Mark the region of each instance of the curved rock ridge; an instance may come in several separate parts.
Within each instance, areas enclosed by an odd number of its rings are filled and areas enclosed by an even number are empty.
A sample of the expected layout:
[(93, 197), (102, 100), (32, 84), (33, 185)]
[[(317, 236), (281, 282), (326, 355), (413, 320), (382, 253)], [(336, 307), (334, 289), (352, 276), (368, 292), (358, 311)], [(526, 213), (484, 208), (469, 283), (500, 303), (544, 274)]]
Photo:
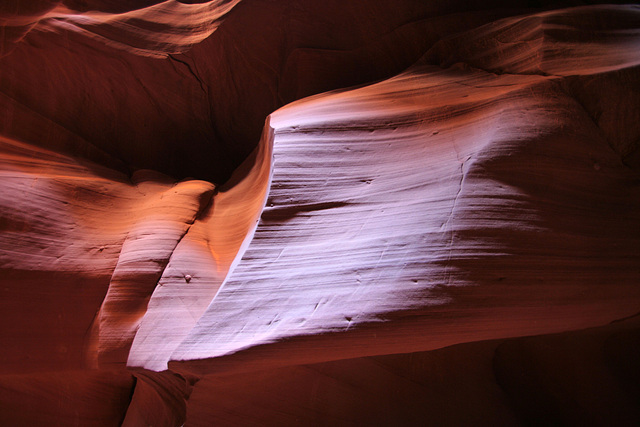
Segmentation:
[[(521, 12), (530, 2), (523, 0), (509, 3), (513, 9), (503, 9), (501, 0), (470, 7), (468, 2), (371, 0), (366, 2), (298, 0), (254, 0), (237, 3), (211, 35), (180, 54), (173, 53), (163, 58), (139, 55), (140, 48), (173, 50), (170, 45), (185, 46), (191, 41), (180, 41), (202, 27), (189, 27), (189, 22), (209, 19), (207, 8), (218, 4), (224, 9), (232, 3), (208, 2), (193, 6), (176, 2), (92, 0), (60, 3), (44, 1), (25, 6), (23, 1), (0, 10), (0, 18), (27, 20), (27, 27), (3, 25), (4, 56), (0, 57), (0, 108), (7, 113), (0, 116), (0, 131), (3, 135), (73, 156), (79, 156), (128, 174), (138, 169), (153, 169), (179, 179), (191, 177), (223, 184), (257, 146), (265, 118), (276, 109), (297, 99), (336, 88), (362, 84), (394, 76), (418, 60), (430, 46), (445, 36)], [(173, 12), (200, 11), (188, 20), (172, 18), (163, 8)], [(36, 22), (50, 26), (58, 22), (55, 31), (24, 31)], [(71, 23), (94, 15), (110, 21), (104, 24), (86, 19), (81, 31)], [(66, 7), (60, 18), (40, 19), (55, 6)], [(190, 28), (185, 33), (168, 29), (167, 24), (143, 24), (156, 20)], [(42, 69), (57, 79), (42, 78)], [(135, 32), (140, 26), (145, 30), (143, 36)], [(19, 33), (19, 42), (10, 41)], [(104, 37), (92, 37), (97, 32)]]
[[(251, 240), (265, 202), (271, 179), (273, 133), (267, 121), (262, 141), (256, 151), (236, 172), (231, 179), (215, 196), (209, 209), (194, 221), (175, 247), (152, 295), (138, 329), (136, 324), (134, 341), (126, 365), (161, 371), (166, 369), (170, 356), (191, 330), (208, 306), (230, 271), (232, 271)], [(122, 300), (115, 299), (113, 311), (130, 317), (131, 310), (123, 311)], [(106, 330), (112, 332), (121, 328), (117, 326)], [(141, 287), (139, 282), (134, 288), (138, 291)], [(163, 232), (162, 237), (166, 239), (167, 233)], [(140, 279), (134, 276), (136, 283)]]
[(132, 203), (142, 195), (121, 175), (105, 169), (94, 169), (71, 158), (25, 144), (3, 138), (0, 142), (2, 172), (2, 238), (0, 242), (1, 287), (0, 310), (3, 325), (12, 325), (1, 329), (2, 341), (11, 344), (4, 347), (1, 356), (3, 373), (17, 373), (48, 369), (76, 369), (84, 364), (83, 357), (87, 332), (106, 292), (127, 231), (132, 225)]
[[(525, 73), (499, 75), (462, 64), (444, 68), (422, 64), (392, 79), (359, 89), (315, 96), (289, 105), (272, 114), (271, 123), (275, 130), (273, 179), (267, 205), (250, 246), (238, 266), (188, 337), (173, 355), (172, 369), (199, 373), (326, 360), (403, 351), (427, 350), (467, 341), (556, 332), (595, 326), (639, 312), (640, 302), (637, 218), (640, 214), (637, 174), (625, 166), (582, 105), (574, 99), (566, 78)], [(555, 34), (563, 42), (576, 45), (567, 74), (577, 75), (612, 70), (604, 62), (631, 69), (636, 62), (629, 59), (628, 39), (617, 37), (623, 48), (590, 51), (568, 33)], [(613, 35), (635, 18), (636, 8), (593, 8), (568, 9), (551, 15), (559, 27), (609, 10)], [(510, 24), (516, 41), (533, 18), (522, 17)], [(522, 49), (497, 55), (505, 63), (524, 54)], [(635, 108), (635, 95), (628, 94), (617, 102)]]
[[(0, 142), (3, 181), (2, 238), (0, 251), (3, 273), (3, 321), (7, 324), (24, 324), (24, 316), (33, 315), (31, 311), (16, 310), (21, 306), (40, 307), (39, 315), (26, 330), (22, 327), (2, 331), (7, 342), (23, 343), (3, 351), (3, 371), (12, 372), (29, 371), (58, 363), (71, 369), (86, 365), (81, 356), (86, 352), (90, 364), (124, 364), (129, 356), (132, 366), (147, 358), (161, 361), (150, 366), (159, 370), (165, 369), (169, 354), (188, 332), (210, 302), (244, 244), (248, 242), (264, 203), (269, 181), (271, 153), (269, 149), (257, 151), (229, 185), (221, 187), (213, 204), (213, 184), (191, 180), (177, 183), (156, 173), (140, 171), (134, 175), (135, 185), (122, 176), (107, 170), (94, 170), (70, 158), (3, 138)], [(57, 293), (62, 297), (70, 291), (80, 309), (73, 317), (65, 313), (67, 304), (61, 303), (56, 308), (48, 296)], [(50, 353), (42, 351), (42, 357), (30, 357), (30, 363), (19, 362), (34, 349), (52, 347)], [(134, 336), (143, 345), (129, 355)], [(36, 285), (47, 277), (50, 281), (50, 290)], [(24, 294), (24, 286), (32, 290)]]
[[(106, 44), (144, 56), (162, 58), (172, 54), (181, 53), (210, 36), (218, 27), (222, 19), (240, 0), (212, 0), (207, 2), (188, 4), (174, 0), (167, 0), (136, 9), (135, 4), (128, 5), (129, 10), (117, 13), (99, 10), (100, 4), (91, 5), (84, 11), (73, 10), (75, 2), (60, 2), (41, 5), (41, 9), (35, 8), (4, 17), (0, 14), (0, 23), (20, 34), (9, 39), (13, 42), (20, 41), (28, 31), (53, 31), (68, 30), (81, 33), (97, 39)], [(92, 11), (91, 6), (99, 8)]]
[[(205, 1), (11, 0), (0, 4), (0, 337), (0, 425), (256, 425), (422, 423), (433, 408), (449, 408), (431, 419), (434, 423), (502, 425), (612, 423), (633, 425), (640, 422), (637, 358), (640, 266), (640, 66), (640, 8), (635, 5), (602, 5), (554, 10), (552, 1), (470, 3), (466, 1), (220, 0)], [(469, 399), (450, 392), (450, 378)]]
[(79, 13), (63, 8), (57, 8), (45, 14), (34, 28), (36, 30), (50, 30), (63, 29), (80, 32), (96, 38), (107, 44), (144, 56), (163, 58), (171, 54), (181, 53), (210, 36), (218, 27), (223, 17), (241, 0), (213, 0), (203, 3), (187, 4), (174, 0), (168, 0), (143, 8), (121, 13), (109, 13), (94, 11)]
[[(214, 187), (208, 182), (188, 181), (177, 184), (166, 190), (161, 190), (136, 207), (139, 218), (130, 227), (121, 248), (117, 263), (112, 274), (109, 288), (97, 317), (99, 331), (98, 354), (100, 361), (104, 363), (108, 361), (118, 362), (126, 358), (133, 339), (140, 325), (141, 320), (146, 311), (149, 297), (157, 285), (164, 285), (159, 280), (166, 269), (169, 260), (194, 223), (197, 217), (203, 214), (210, 204)], [(146, 194), (153, 193), (155, 183), (150, 182), (145, 186), (139, 185)]]
[(640, 65), (640, 58), (637, 52), (640, 45), (640, 5), (599, 5), (550, 11), (521, 17), (506, 18), (448, 38), (437, 43), (422, 59), (427, 63), (437, 63), (445, 67), (461, 62), (494, 73), (557, 75), (563, 76), (596, 74)]

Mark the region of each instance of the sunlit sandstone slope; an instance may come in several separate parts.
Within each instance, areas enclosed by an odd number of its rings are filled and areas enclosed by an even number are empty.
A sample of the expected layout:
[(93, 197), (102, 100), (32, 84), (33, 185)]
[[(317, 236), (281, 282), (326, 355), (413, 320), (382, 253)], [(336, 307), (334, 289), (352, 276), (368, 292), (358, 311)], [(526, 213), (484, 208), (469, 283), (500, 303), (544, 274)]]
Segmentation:
[[(320, 95), (292, 104), (272, 114), (271, 125), (275, 130), (273, 175), (269, 198), (250, 248), (199, 323), (173, 357), (206, 373), (202, 360), (227, 355), (242, 360), (240, 370), (252, 363), (287, 363), (436, 348), (465, 341), (560, 331), (598, 325), (637, 313), (639, 298), (640, 193), (637, 171), (623, 164), (618, 141), (611, 143), (574, 94), (587, 77), (601, 70), (603, 81), (613, 78), (605, 74), (635, 67), (639, 60), (640, 32), (628, 22), (640, 22), (640, 10), (631, 8), (593, 8), (562, 11), (500, 21), (474, 31), (493, 41), (502, 29), (524, 27), (523, 21), (536, 23), (512, 35), (514, 45), (492, 53), (504, 71), (497, 75), (489, 58), (483, 70), (461, 61), (449, 66), (431, 65), (442, 44), (427, 52), (421, 64), (394, 78), (356, 90)], [(575, 46), (570, 64), (547, 52), (582, 30), (571, 22), (596, 18), (598, 12), (612, 15), (598, 42), (607, 43), (614, 37), (620, 44), (619, 54)], [(524, 57), (538, 58), (541, 69), (557, 70), (562, 75), (507, 68)], [(281, 355), (272, 344), (246, 361), (237, 351), (283, 341)], [(640, 105), (636, 91), (616, 101), (637, 114)], [(622, 117), (619, 126), (635, 130), (634, 143), (640, 138), (638, 122)], [(553, 22), (554, 41), (544, 36)], [(300, 345), (284, 340), (302, 336)], [(519, 37), (533, 39), (520, 47)], [(630, 78), (637, 88), (638, 76)]]
[[(0, 232), (0, 422), (11, 425), (243, 425), (422, 423), (435, 407), (443, 411), (431, 420), (436, 424), (606, 423), (631, 424), (639, 420), (637, 314), (640, 310), (640, 7), (627, 5), (534, 10), (529, 2), (475, 6), (455, 2), (217, 1), (188, 4), (172, 1), (123, 4), (114, 1), (8, 3), (0, 8), (3, 35), (0, 62)], [(467, 398), (448, 393), (449, 380), (459, 384)], [(453, 410), (464, 399), (467, 410)]]

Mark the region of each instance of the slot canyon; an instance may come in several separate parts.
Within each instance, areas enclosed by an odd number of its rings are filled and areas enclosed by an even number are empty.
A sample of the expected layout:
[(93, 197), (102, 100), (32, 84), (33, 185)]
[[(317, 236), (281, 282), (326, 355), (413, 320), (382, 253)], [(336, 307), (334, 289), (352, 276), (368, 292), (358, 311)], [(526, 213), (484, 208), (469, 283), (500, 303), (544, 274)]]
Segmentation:
[(640, 6), (623, 2), (520, 0), (164, 0), (2, 0), (0, 14), (0, 426), (635, 426), (640, 425)]

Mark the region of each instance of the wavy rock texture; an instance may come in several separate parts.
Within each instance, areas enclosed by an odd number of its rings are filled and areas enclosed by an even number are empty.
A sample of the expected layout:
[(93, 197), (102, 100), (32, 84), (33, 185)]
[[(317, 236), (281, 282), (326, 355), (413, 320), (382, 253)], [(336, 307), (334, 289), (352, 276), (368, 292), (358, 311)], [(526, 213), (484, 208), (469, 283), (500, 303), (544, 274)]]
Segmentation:
[[(640, 212), (637, 174), (625, 166), (560, 76), (539, 76), (520, 69), (499, 75), (462, 64), (451, 67), (420, 65), (392, 79), (356, 90), (317, 96), (288, 106), (271, 115), (275, 130), (274, 173), (268, 204), (247, 254), (201, 320), (173, 357), (204, 373), (207, 358), (217, 367), (220, 355), (241, 360), (242, 370), (251, 363), (299, 363), (317, 359), (428, 349), (465, 341), (551, 332), (602, 324), (637, 312), (640, 259), (633, 249), (640, 243), (637, 222)], [(634, 67), (638, 58), (623, 49), (618, 56), (596, 50), (575, 49), (572, 64), (564, 64), (563, 75), (579, 76), (592, 74), (594, 62), (600, 70)], [(639, 32), (627, 28), (640, 17), (637, 8), (603, 9), (613, 15), (609, 29), (624, 46), (640, 45)], [(547, 21), (572, 22), (585, 12), (584, 8), (499, 21), (485, 28), (517, 28), (532, 20), (539, 28), (516, 33), (541, 32)], [(543, 41), (494, 55), (502, 65), (552, 49)], [(249, 362), (238, 351), (280, 342), (288, 349), (284, 358), (276, 348), (265, 348)], [(299, 346), (284, 342), (290, 337), (312, 336)], [(423, 58), (426, 63), (442, 49), (439, 43)], [(346, 337), (338, 340), (327, 332), (345, 333)], [(631, 94), (631, 108), (636, 108), (637, 97)]]
[(0, 60), (0, 232), (0, 423), (8, 425), (406, 425), (636, 424), (640, 422), (637, 315), (640, 310), (640, 73), (640, 8), (634, 5), (596, 5), (559, 9), (549, 2), (330, 1), (214, 0), (208, 2), (79, 0), (0, 4), (1, 45)]

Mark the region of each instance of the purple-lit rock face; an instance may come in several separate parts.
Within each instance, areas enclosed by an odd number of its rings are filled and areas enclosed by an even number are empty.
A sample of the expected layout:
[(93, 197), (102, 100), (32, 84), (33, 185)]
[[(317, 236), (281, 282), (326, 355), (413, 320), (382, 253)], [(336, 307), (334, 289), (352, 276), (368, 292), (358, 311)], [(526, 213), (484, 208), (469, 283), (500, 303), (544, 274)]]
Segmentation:
[(216, 0), (206, 2), (152, 1), (11, 1), (0, 4), (0, 234), (0, 425), (114, 426), (303, 425), (635, 425), (640, 423), (640, 349), (640, 33), (640, 7), (633, 5), (603, 5), (566, 2), (561, 10), (548, 2), (505, 2)]

